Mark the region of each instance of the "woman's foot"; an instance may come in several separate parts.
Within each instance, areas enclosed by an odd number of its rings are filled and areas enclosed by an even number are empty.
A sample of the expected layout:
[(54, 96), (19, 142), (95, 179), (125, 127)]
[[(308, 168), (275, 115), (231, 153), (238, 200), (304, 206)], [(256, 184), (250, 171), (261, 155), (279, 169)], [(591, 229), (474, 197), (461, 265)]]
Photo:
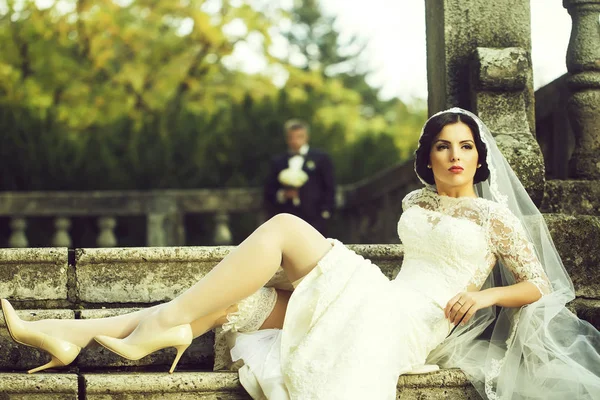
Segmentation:
[(130, 360), (137, 360), (161, 349), (174, 346), (177, 350), (177, 355), (170, 369), (169, 374), (173, 372), (183, 353), (189, 346), (193, 339), (193, 333), (190, 324), (184, 324), (165, 329), (159, 322), (157, 317), (159, 310), (141, 322), (131, 334), (123, 339), (119, 339), (107, 336), (97, 336), (93, 339), (106, 348), (123, 357)]
[(76, 358), (82, 348), (67, 341), (47, 334), (36, 329), (32, 328), (30, 324), (20, 319), (11, 305), (6, 299), (1, 299), (1, 305), (8, 330), (11, 337), (17, 343), (36, 348), (46, 351), (52, 356), (52, 360), (46, 364), (28, 371), (29, 374), (44, 370), (49, 368), (68, 365)]

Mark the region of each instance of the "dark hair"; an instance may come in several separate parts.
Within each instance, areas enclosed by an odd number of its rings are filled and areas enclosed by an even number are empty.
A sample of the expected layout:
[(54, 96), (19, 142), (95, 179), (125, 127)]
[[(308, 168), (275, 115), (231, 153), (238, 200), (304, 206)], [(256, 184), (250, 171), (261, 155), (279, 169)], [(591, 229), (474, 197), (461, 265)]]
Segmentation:
[(415, 153), (415, 167), (417, 174), (428, 184), (435, 185), (433, 170), (427, 167), (430, 162), (430, 153), (434, 139), (435, 139), (445, 126), (461, 122), (467, 125), (470, 129), (473, 135), (476, 149), (478, 153), (480, 168), (478, 168), (474, 176), (474, 184), (487, 180), (490, 174), (486, 160), (487, 148), (481, 139), (479, 128), (475, 120), (468, 115), (459, 113), (447, 112), (433, 117), (428, 120), (423, 129), (423, 133), (419, 141), (419, 145)]

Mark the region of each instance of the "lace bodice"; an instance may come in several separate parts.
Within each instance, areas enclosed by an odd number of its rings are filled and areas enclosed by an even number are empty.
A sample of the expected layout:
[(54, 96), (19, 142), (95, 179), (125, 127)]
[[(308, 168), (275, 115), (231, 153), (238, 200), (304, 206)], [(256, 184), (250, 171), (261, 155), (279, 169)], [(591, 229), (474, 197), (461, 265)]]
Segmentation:
[(550, 285), (533, 247), (520, 222), (506, 207), (486, 199), (465, 197), (455, 198), (439, 195), (431, 189), (425, 188), (410, 192), (404, 199), (402, 205), (404, 211), (398, 224), (398, 233), (405, 249), (404, 262), (401, 270), (395, 280), (409, 281), (412, 286), (435, 300), (441, 307), (445, 307), (448, 300), (461, 291), (480, 289), (498, 259), (513, 275), (516, 282), (529, 281), (537, 287), (543, 295), (550, 291)]

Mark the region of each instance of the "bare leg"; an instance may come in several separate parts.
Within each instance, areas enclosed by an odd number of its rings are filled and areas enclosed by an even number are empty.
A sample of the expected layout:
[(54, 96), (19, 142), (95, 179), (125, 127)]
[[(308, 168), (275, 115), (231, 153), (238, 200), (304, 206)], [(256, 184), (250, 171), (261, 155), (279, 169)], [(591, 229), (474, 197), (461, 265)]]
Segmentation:
[(231, 305), (252, 294), (267, 282), (281, 265), (291, 282), (306, 275), (331, 248), (331, 244), (316, 230), (306, 222), (294, 216), (284, 214), (280, 214), (266, 222), (237, 247), (200, 281), (171, 301), (150, 314), (148, 318), (144, 318), (128, 338), (128, 343), (142, 342), (153, 335), (174, 326), (186, 324), (225, 309)]

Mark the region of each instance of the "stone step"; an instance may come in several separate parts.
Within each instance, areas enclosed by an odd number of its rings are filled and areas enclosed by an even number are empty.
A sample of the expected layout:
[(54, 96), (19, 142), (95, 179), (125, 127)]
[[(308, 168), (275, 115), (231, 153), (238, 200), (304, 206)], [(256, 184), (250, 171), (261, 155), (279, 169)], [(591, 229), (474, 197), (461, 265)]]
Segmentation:
[(550, 180), (546, 182), (546, 188), (541, 208), (544, 212), (553, 213), (562, 213), (572, 215), (593, 215), (600, 216), (600, 181), (586, 180)]
[(64, 307), (69, 297), (69, 288), (74, 288), (73, 282), (69, 282), (69, 278), (74, 276), (74, 271), (69, 269), (68, 248), (38, 248), (16, 249), (11, 248), (7, 249), (0, 249), (0, 297), (15, 299), (30, 299), (44, 302), (49, 308)]
[[(77, 252), (76, 277), (80, 302), (97, 304), (110, 303), (152, 303), (170, 300), (205, 275), (228, 254), (232, 247), (187, 247), (183, 248), (144, 248), (122, 249), (82, 249)], [(391, 277), (397, 274), (403, 251), (401, 245), (349, 245), (353, 250), (377, 264), (385, 274)], [(291, 289), (291, 284), (281, 269), (267, 285)]]
[[(126, 248), (76, 249), (75, 267), (69, 267), (67, 259), (67, 249), (0, 249), (0, 297), (11, 298), (19, 308), (68, 308), (91, 305), (97, 307), (106, 305), (112, 307), (119, 304), (145, 305), (168, 301), (201, 278), (229, 253), (233, 246), (199, 247)], [(382, 245), (348, 245), (351, 249), (376, 263), (388, 277), (397, 275), (402, 258), (402, 246), (398, 244)], [(291, 284), (281, 269), (267, 285), (291, 289)], [(54, 257), (53, 263), (35, 262), (36, 258), (43, 260)], [(43, 286), (43, 290), (33, 290), (38, 285)]]
[(0, 398), (3, 400), (79, 400), (79, 377), (75, 374), (48, 374), (46, 373), (29, 375), (20, 373), (0, 373)]
[[(172, 374), (164, 373), (95, 373), (69, 374), (49, 374), (45, 373), (32, 375), (8, 373), (0, 373), (0, 391), (2, 399), (13, 400), (19, 399), (52, 400), (106, 400), (113, 399), (126, 400), (142, 398), (150, 400), (158, 399), (175, 400), (201, 399), (206, 400), (227, 400), (250, 399), (239, 382), (236, 372), (203, 372), (189, 371)], [(397, 387), (397, 399), (402, 400), (427, 399), (479, 399), (480, 397), (460, 370), (448, 369), (425, 375), (400, 376)]]
[(161, 373), (111, 373), (83, 374), (82, 384), (85, 400), (104, 400), (117, 398), (121, 400), (135, 400), (142, 398), (149, 400), (190, 400), (194, 399), (209, 400), (247, 400), (251, 399), (239, 382), (237, 373), (231, 372), (181, 372), (173, 374)]

